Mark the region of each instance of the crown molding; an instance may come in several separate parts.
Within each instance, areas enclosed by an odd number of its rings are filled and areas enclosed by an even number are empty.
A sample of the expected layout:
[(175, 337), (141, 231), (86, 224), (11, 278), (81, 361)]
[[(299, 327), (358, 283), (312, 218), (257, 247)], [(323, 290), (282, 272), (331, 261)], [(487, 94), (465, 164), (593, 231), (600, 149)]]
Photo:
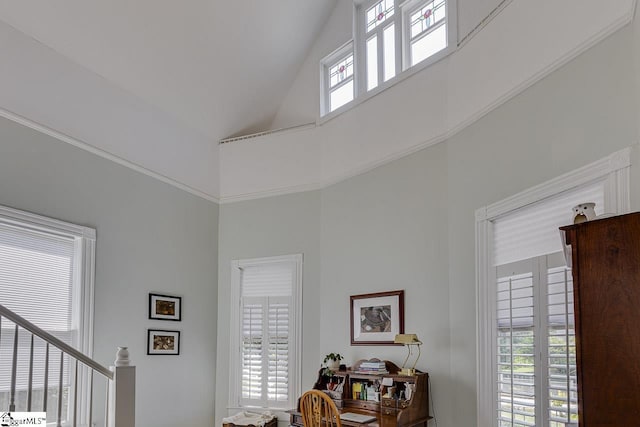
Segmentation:
[(67, 135), (7, 110), (0, 107), (0, 117), (4, 118), (71, 145), (84, 150), (125, 167), (153, 178), (196, 196), (215, 203), (220, 203), (220, 199), (215, 196), (199, 190), (166, 176), (156, 172), (130, 161), (101, 149), (95, 147), (85, 142)]
[(297, 193), (313, 191), (322, 189), (326, 187), (323, 183), (310, 183), (301, 185), (283, 187), (279, 188), (242, 194), (226, 196), (222, 196), (218, 199), (220, 204), (226, 204), (265, 198)]

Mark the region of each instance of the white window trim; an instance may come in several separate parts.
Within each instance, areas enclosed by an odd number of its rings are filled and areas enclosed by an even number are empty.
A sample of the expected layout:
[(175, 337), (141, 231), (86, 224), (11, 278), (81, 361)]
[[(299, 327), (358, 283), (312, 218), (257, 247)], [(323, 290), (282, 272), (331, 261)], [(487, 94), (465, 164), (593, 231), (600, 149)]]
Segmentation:
[(602, 159), (493, 204), (480, 208), (475, 212), (476, 224), (476, 300), (477, 322), (477, 427), (496, 426), (495, 407), (496, 385), (494, 379), (496, 375), (495, 362), (495, 330), (492, 319), (495, 308), (495, 271), (490, 266), (492, 258), (492, 221), (502, 215), (571, 189), (594, 181), (605, 180), (605, 212), (622, 214), (630, 211), (630, 182), (631, 148), (625, 148)]
[[(406, 79), (436, 63), (455, 52), (458, 48), (457, 29), (457, 0), (447, 0), (447, 24), (448, 44), (446, 48), (420, 62), (412, 67), (404, 68), (405, 59), (399, 57), (404, 48), (396, 48), (396, 75), (385, 82), (379, 82), (378, 86), (368, 92), (366, 88), (366, 66), (365, 55), (364, 26), (358, 22), (358, 9), (360, 5), (354, 3), (353, 18), (354, 38), (353, 42), (354, 56), (354, 81), (355, 85), (354, 100), (331, 112), (324, 114), (324, 110), (320, 107), (315, 125), (320, 126), (363, 103)], [(404, 33), (402, 25), (396, 24), (396, 46), (400, 40), (404, 46)], [(398, 7), (401, 11), (393, 13), (403, 14), (401, 9), (410, 2), (400, 3)], [(324, 95), (324, 88), (320, 86), (321, 99)], [(405, 69), (399, 71), (401, 66)]]
[(356, 97), (356, 71), (355, 54), (353, 46), (353, 40), (349, 40), (337, 49), (321, 60), (320, 65), (320, 108), (321, 114), (325, 111), (327, 115), (339, 111), (343, 111), (345, 107), (353, 103), (353, 100), (343, 105), (332, 111), (329, 111), (330, 107), (330, 92), (329, 70), (335, 63), (338, 59), (350, 52), (354, 54), (353, 72), (352, 76), (339, 84), (336, 87), (346, 84), (347, 81), (354, 81), (354, 100)]
[[(63, 237), (74, 238), (76, 251), (80, 256), (74, 258), (74, 262), (79, 264), (83, 267), (73, 269), (82, 276), (73, 278), (79, 289), (74, 294), (74, 305), (80, 308), (78, 316), (74, 318), (74, 322), (78, 322), (77, 329), (83, 333), (78, 338), (80, 347), (76, 348), (91, 359), (93, 355), (93, 330), (94, 308), (95, 262), (96, 230), (91, 228), (70, 223), (0, 205), (0, 222), (17, 226), (21, 228), (51, 234), (57, 234)], [(89, 411), (89, 394), (81, 391), (78, 394), (80, 412), (78, 416), (80, 420), (87, 419)], [(78, 383), (81, 390), (87, 390), (89, 386), (89, 376), (85, 369), (80, 369)], [(73, 387), (73, 380), (70, 387)]]
[[(299, 254), (289, 255), (231, 261), (231, 279), (230, 342), (229, 377), (229, 395), (228, 410), (247, 409), (240, 402), (240, 335), (240, 294), (241, 268), (278, 262), (294, 262), (296, 266), (294, 287), (292, 297), (294, 304), (293, 314), (294, 318), (292, 335), (295, 339), (294, 354), (291, 363), (293, 375), (292, 394), (290, 398), (294, 404), (302, 389), (301, 384), (302, 374), (301, 370), (302, 340), (302, 277), (303, 255)], [(263, 410), (283, 411), (278, 408), (258, 408)]]

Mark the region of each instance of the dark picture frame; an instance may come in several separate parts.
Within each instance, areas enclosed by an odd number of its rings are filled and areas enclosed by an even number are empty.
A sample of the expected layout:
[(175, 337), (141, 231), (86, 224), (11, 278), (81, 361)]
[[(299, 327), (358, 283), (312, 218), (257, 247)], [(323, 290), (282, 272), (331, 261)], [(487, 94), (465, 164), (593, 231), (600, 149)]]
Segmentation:
[(350, 296), (350, 313), (351, 345), (402, 345), (394, 343), (395, 335), (404, 333), (404, 290), (393, 291), (356, 295)]
[(180, 355), (180, 331), (170, 330), (166, 330), (148, 329), (147, 338), (147, 355)]
[(177, 321), (181, 321), (182, 305), (182, 297), (174, 296), (149, 293), (149, 319)]

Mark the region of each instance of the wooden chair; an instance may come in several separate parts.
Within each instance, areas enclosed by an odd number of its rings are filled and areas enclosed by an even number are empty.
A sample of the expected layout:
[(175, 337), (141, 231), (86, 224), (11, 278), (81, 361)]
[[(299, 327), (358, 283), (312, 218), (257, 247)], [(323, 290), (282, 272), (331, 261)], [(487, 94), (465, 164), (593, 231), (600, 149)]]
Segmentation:
[(331, 398), (324, 392), (317, 390), (311, 390), (304, 393), (300, 399), (300, 410), (302, 417), (304, 427), (342, 427), (339, 410)]

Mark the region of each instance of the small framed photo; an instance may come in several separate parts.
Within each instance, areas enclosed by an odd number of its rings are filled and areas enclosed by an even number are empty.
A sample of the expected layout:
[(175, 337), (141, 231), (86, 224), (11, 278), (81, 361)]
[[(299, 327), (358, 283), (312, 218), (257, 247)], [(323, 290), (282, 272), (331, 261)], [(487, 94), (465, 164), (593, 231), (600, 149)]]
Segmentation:
[(180, 321), (181, 319), (181, 297), (162, 295), (150, 293), (149, 296), (149, 319)]
[(393, 291), (350, 296), (351, 302), (351, 345), (394, 345), (395, 334), (404, 334), (404, 290)]
[(180, 331), (156, 330), (148, 329), (148, 342), (147, 355), (179, 355), (180, 339)]

